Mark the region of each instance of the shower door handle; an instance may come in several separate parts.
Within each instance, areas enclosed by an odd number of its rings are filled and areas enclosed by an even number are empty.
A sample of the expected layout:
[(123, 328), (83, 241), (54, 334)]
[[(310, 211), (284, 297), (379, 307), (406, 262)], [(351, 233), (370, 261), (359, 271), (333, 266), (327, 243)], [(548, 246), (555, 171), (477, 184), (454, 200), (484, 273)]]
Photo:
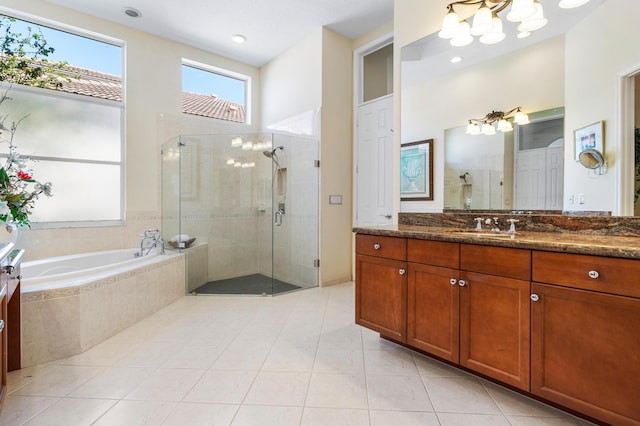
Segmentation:
[(275, 225), (277, 226), (281, 226), (282, 224), (282, 220), (283, 214), (281, 210), (277, 210), (275, 214)]

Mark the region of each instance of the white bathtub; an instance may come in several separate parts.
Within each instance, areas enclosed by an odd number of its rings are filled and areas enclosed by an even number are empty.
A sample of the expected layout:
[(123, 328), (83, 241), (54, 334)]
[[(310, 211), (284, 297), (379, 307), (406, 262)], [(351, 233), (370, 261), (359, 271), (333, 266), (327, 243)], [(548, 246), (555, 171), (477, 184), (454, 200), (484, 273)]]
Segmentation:
[[(22, 279), (21, 283), (22, 293), (79, 286), (91, 282), (166, 260), (154, 251), (144, 257), (135, 257), (135, 253), (139, 253), (139, 249), (123, 249), (119, 250), (104, 251), (63, 256), (31, 261), (23, 262), (21, 266)], [(171, 256), (174, 252), (166, 252), (166, 256)]]
[(21, 269), (22, 342), (22, 368), (52, 361), (81, 353), (150, 315), (181, 297), (185, 294), (185, 259), (183, 254), (169, 251), (164, 255), (152, 254), (138, 258), (134, 257), (135, 249), (126, 249), (57, 257), (41, 260), (22, 262)]

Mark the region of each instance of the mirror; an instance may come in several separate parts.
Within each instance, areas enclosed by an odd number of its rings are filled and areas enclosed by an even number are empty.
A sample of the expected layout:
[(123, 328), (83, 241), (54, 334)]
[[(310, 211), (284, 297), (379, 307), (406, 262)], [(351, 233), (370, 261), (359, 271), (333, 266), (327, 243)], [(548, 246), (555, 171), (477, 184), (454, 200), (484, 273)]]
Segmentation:
[(444, 153), (444, 209), (487, 210), (562, 210), (562, 201), (564, 137), (564, 108), (556, 108), (529, 114), (529, 124), (520, 126), (516, 124), (513, 132), (498, 132), (493, 136), (466, 134), (466, 126), (461, 126), (445, 130)]
[(605, 164), (605, 160), (603, 155), (598, 150), (590, 148), (582, 151), (579, 155), (579, 161), (585, 168), (593, 170), (594, 169), (601, 169)]
[[(571, 11), (572, 22), (567, 21), (564, 28), (551, 28), (542, 39), (542, 29), (528, 39), (518, 40), (513, 47), (499, 46), (514, 39), (516, 34), (507, 32), (507, 39), (498, 45), (486, 46), (477, 42), (455, 51), (435, 33), (403, 47), (401, 51), (401, 142), (434, 138), (434, 200), (430, 202), (401, 202), (400, 211), (437, 211), (450, 208), (471, 208), (477, 197), (482, 201), (482, 207), (515, 210), (515, 193), (509, 195), (508, 163), (493, 159), (486, 164), (501, 163), (501, 169), (479, 176), (468, 169), (472, 162), (453, 170), (447, 170), (449, 149), (446, 143), (455, 128), (464, 127), (470, 118), (480, 117), (492, 110), (507, 110), (520, 105), (530, 116), (533, 111), (542, 111), (562, 105), (566, 108), (564, 132), (563, 171), (564, 176), (560, 210), (591, 211), (611, 210), (615, 214), (629, 214), (629, 204), (625, 200), (633, 188), (626, 161), (635, 151), (626, 149), (629, 130), (620, 128), (621, 118), (633, 123), (625, 110), (622, 117), (616, 107), (621, 101), (616, 91), (623, 87), (616, 79), (637, 74), (640, 56), (631, 50), (617, 56), (613, 47), (629, 36), (619, 28), (597, 26), (598, 21), (619, 15), (620, 7), (637, 12), (640, 3), (627, 0), (594, 0)], [(607, 161), (608, 172), (603, 174), (586, 173), (575, 152), (572, 135), (575, 130), (599, 120), (607, 121), (607, 144), (601, 152)], [(558, 6), (556, 1), (543, 5), (550, 24), (566, 23), (561, 17), (551, 15), (551, 9)], [(466, 204), (462, 192), (470, 181), (472, 186), (471, 202)], [(446, 198), (452, 186), (457, 190), (455, 205)], [(448, 62), (454, 53), (464, 59), (456, 65)], [(516, 156), (504, 150), (508, 141), (502, 139), (503, 158)], [(574, 202), (578, 194), (585, 194), (586, 202)], [(585, 66), (593, 58), (598, 58), (595, 66)], [(514, 160), (514, 174), (519, 172)]]

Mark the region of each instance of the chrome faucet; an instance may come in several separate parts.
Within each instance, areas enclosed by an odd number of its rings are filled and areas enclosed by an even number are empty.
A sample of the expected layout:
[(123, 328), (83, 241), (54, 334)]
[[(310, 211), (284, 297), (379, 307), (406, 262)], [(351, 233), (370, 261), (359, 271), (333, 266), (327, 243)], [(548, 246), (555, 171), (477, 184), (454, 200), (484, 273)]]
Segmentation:
[(135, 254), (136, 257), (142, 257), (149, 254), (152, 249), (159, 247), (159, 254), (163, 255), (165, 254), (164, 245), (164, 241), (160, 234), (160, 231), (157, 229), (147, 229), (139, 236), (141, 237), (140, 244), (140, 251)]

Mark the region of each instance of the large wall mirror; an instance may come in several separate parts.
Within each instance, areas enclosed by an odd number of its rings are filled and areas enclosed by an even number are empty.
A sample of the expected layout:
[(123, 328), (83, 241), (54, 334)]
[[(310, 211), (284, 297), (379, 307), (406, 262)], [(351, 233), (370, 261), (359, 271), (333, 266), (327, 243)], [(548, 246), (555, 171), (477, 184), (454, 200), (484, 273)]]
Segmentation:
[[(549, 20), (548, 28), (537, 31), (528, 39), (519, 40), (506, 28), (507, 39), (496, 45), (483, 45), (477, 42), (456, 50), (435, 33), (401, 48), (401, 142), (434, 138), (434, 200), (429, 202), (401, 202), (400, 211), (438, 211), (452, 209), (546, 210), (553, 211), (609, 211), (615, 214), (631, 215), (640, 212), (640, 191), (635, 198), (638, 167), (634, 167), (634, 127), (640, 127), (640, 113), (633, 114), (634, 102), (623, 103), (624, 99), (634, 99), (634, 94), (625, 94), (625, 88), (634, 87), (640, 73), (640, 53), (620, 48), (624, 40), (640, 35), (640, 30), (629, 15), (640, 11), (640, 2), (633, 0), (592, 0), (585, 5), (572, 10), (560, 10), (556, 1), (544, 2), (545, 14)], [(607, 173), (594, 174), (579, 163), (575, 156), (573, 136), (575, 130), (599, 121), (605, 122), (604, 156), (607, 162)], [(531, 123), (494, 136), (468, 136), (464, 131), (469, 119), (482, 116), (492, 111), (506, 111), (520, 106), (530, 115)], [(623, 20), (615, 26), (600, 25), (611, 20)], [(452, 56), (462, 56), (462, 62), (450, 63)]]

